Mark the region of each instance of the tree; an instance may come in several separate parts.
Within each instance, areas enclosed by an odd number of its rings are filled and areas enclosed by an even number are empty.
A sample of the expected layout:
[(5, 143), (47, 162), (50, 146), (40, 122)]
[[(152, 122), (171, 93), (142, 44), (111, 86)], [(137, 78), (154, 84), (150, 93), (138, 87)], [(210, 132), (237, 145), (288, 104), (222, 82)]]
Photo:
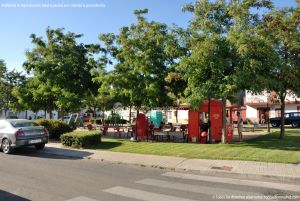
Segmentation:
[(285, 124), (284, 120), (285, 106), (285, 99), (287, 94), (296, 94), (300, 88), (300, 48), (300, 7), (293, 8), (285, 8), (271, 11), (271, 12), (265, 15), (261, 32), (262, 37), (268, 42), (264, 45), (270, 52), (269, 61), (270, 65), (264, 68), (265, 73), (260, 75), (257, 80), (265, 85), (265, 90), (276, 92), (279, 98), (281, 107), (281, 125), (280, 138), (284, 138), (285, 132)]
[[(92, 91), (96, 91), (98, 86), (93, 83), (92, 80), (91, 70), (96, 67), (94, 62), (93, 55), (99, 51), (99, 45), (77, 43), (77, 40), (83, 35), (70, 32), (64, 33), (64, 29), (51, 29), (48, 27), (46, 31), (47, 40), (43, 40), (42, 37), (38, 37), (34, 34), (31, 35), (32, 42), (35, 46), (31, 51), (27, 51), (26, 54), (27, 59), (24, 63), (23, 66), (28, 73), (32, 73), (36, 81), (40, 84), (38, 89), (34, 89), (34, 93), (38, 94), (42, 97), (46, 98), (49, 102), (54, 102), (55, 106), (61, 110), (63, 115), (64, 111), (77, 111), (81, 106), (81, 102), (89, 90)], [(51, 101), (47, 99), (51, 97)]]
[(42, 95), (41, 97), (39, 93), (35, 93), (33, 92), (40, 91), (36, 88), (40, 87), (40, 83), (35, 80), (37, 79), (32, 78), (28, 78), (23, 86), (14, 87), (13, 91), (12, 92), (13, 96), (16, 97), (18, 103), (15, 108), (16, 111), (33, 110), (31, 111), (36, 112), (40, 110), (40, 109), (44, 109), (45, 111), (49, 111), (50, 109), (49, 108), (53, 109), (53, 107), (54, 103), (52, 102), (51, 106), (48, 105), (50, 101), (46, 102)]
[(245, 33), (250, 24), (255, 27), (259, 20), (259, 15), (251, 12), (251, 8), (269, 7), (269, 1), (265, 0), (242, 1), (234, 0), (229, 2), (224, 0), (218, 0), (213, 2), (206, 0), (200, 0), (192, 4), (185, 5), (184, 10), (194, 13), (194, 17), (190, 22), (189, 28), (191, 33), (189, 40), (190, 55), (181, 60), (181, 67), (185, 72), (188, 77), (188, 86), (186, 91), (190, 105), (197, 109), (204, 99), (217, 99), (222, 98), (223, 106), (223, 133), (222, 142), (225, 142), (226, 124), (226, 100), (235, 95), (241, 88), (237, 81), (241, 79), (238, 73), (243, 67), (234, 42), (240, 35)]
[(0, 74), (1, 78), (0, 89), (0, 105), (1, 109), (5, 111), (5, 116), (7, 115), (7, 111), (11, 109), (14, 110), (18, 107), (17, 100), (14, 96), (12, 92), (14, 87), (16, 87), (23, 86), (26, 80), (26, 78), (22, 73), (15, 70), (9, 71), (7, 70), (5, 62), (2, 60), (0, 60)]
[(185, 101), (185, 96), (184, 91), (186, 90), (187, 86), (187, 80), (183, 75), (186, 73), (181, 69), (180, 68), (180, 61), (181, 59), (189, 54), (187, 39), (190, 36), (188, 31), (184, 30), (185, 29), (175, 27), (175, 29), (172, 29), (170, 34), (173, 36), (173, 44), (177, 44), (172, 48), (169, 49), (173, 52), (172, 54), (179, 59), (173, 61), (173, 62), (168, 69), (168, 72), (166, 78), (165, 76), (166, 85), (169, 95), (172, 101), (172, 105), (176, 105), (176, 123), (178, 123), (178, 108), (180, 103)]
[(128, 27), (122, 27), (120, 32), (118, 35), (110, 34), (102, 34), (99, 39), (104, 42), (108, 54), (116, 60), (113, 71), (110, 74), (111, 85), (118, 91), (120, 96), (128, 97), (128, 104), (134, 106), (139, 110), (143, 106), (153, 107), (169, 105), (171, 101), (167, 91), (165, 78), (171, 65), (175, 63), (177, 58), (176, 54), (178, 54), (176, 48), (179, 47), (175, 40), (175, 36), (171, 34), (167, 26), (164, 24), (156, 22), (149, 22), (144, 18), (144, 14), (147, 14), (148, 10), (137, 10), (134, 12), (138, 20), (137, 24), (133, 24)]
[(271, 91), (275, 91), (279, 95), (281, 106), (281, 127), (280, 138), (283, 138), (285, 133), (284, 127), (285, 123), (284, 122), (285, 102), (286, 95), (289, 93), (295, 93), (299, 92), (300, 86), (300, 37), (300, 6), (295, 8), (291, 8), (281, 9), (277, 11), (274, 11), (265, 17), (264, 26), (267, 32), (271, 32), (271, 34), (265, 34), (266, 38), (272, 41), (271, 49), (274, 53), (276, 57), (275, 64), (269, 69), (270, 77), (267, 81), (267, 88)]

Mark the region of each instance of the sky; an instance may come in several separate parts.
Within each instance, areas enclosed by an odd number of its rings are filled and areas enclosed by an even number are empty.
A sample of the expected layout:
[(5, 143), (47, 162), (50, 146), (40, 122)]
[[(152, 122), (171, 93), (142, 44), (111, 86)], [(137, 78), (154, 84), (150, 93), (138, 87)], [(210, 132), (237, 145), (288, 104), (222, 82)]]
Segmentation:
[[(133, 10), (148, 8), (149, 12), (147, 19), (161, 22), (170, 25), (175, 24), (182, 27), (186, 27), (192, 15), (188, 13), (184, 13), (180, 10), (184, 4), (194, 2), (194, 0), (0, 0), (0, 58), (5, 61), (9, 70), (16, 69), (21, 71), (23, 62), (26, 60), (25, 51), (33, 47), (29, 36), (33, 33), (44, 38), (46, 29), (49, 25), (52, 28), (60, 28), (64, 27), (66, 31), (84, 34), (80, 42), (87, 43), (99, 43), (98, 38), (99, 34), (112, 32), (117, 33), (122, 26), (127, 26), (136, 22), (135, 16), (133, 14)], [(295, 6), (295, 0), (274, 0), (275, 7)]]

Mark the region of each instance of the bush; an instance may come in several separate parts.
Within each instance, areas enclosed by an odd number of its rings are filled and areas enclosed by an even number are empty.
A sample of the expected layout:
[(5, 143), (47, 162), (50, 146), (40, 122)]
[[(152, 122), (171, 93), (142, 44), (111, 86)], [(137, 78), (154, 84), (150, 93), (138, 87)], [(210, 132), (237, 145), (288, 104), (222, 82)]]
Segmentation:
[(117, 124), (126, 124), (129, 122), (127, 120), (123, 119), (122, 119), (118, 117), (116, 119), (109, 117), (110, 118), (106, 118), (104, 121), (105, 123), (112, 124), (116, 123)]
[(54, 139), (59, 139), (61, 135), (65, 133), (72, 132), (73, 130), (69, 125), (64, 122), (57, 120), (56, 120), (39, 119), (35, 121), (40, 125), (44, 126), (49, 132), (49, 138)]
[(61, 136), (61, 143), (65, 146), (70, 146), (76, 148), (85, 148), (94, 145), (96, 145), (101, 142), (101, 135), (100, 131), (76, 131), (74, 132), (66, 133)]
[(98, 125), (102, 124), (102, 120), (100, 119), (93, 119), (89, 121), (93, 124), (100, 124)]

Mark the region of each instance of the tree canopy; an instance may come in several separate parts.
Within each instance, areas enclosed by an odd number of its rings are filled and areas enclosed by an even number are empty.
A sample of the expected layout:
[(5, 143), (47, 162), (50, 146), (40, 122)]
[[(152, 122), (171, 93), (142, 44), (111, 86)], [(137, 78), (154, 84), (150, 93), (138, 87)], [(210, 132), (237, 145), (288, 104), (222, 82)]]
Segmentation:
[(48, 27), (46, 31), (46, 40), (33, 34), (30, 36), (35, 47), (31, 50), (26, 52), (27, 59), (24, 63), (24, 69), (29, 73), (33, 74), (33, 78), (32, 82), (36, 83), (37, 88), (33, 89), (32, 95), (35, 100), (41, 97), (50, 102), (49, 105), (52, 105), (52, 110), (56, 107), (64, 111), (75, 111), (80, 109), (82, 100), (89, 90), (93, 91), (97, 90), (97, 86), (92, 81), (91, 69), (96, 68), (93, 55), (99, 51), (99, 45), (77, 43), (77, 40), (83, 35), (70, 32), (65, 33), (63, 29), (52, 29)]
[(111, 56), (114, 60), (113, 69), (108, 76), (106, 80), (106, 84), (103, 84), (104, 87), (112, 87), (122, 99), (127, 99), (126, 105), (134, 106), (139, 109), (143, 106), (152, 107), (158, 107), (170, 105), (172, 101), (168, 93), (169, 92), (166, 86), (166, 78), (170, 69), (178, 63), (178, 58), (186, 51), (180, 45), (175, 34), (171, 32), (167, 25), (157, 22), (148, 22), (144, 16), (149, 11), (146, 9), (144, 10), (137, 10), (133, 13), (137, 16), (137, 23), (127, 27), (122, 27), (119, 34), (104, 34), (100, 35), (100, 39), (105, 45), (106, 54)]

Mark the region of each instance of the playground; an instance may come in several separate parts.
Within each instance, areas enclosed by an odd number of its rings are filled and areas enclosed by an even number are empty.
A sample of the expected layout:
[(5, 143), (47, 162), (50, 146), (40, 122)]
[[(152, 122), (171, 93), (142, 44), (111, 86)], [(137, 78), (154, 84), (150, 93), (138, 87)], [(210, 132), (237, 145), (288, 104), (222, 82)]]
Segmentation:
[[(101, 124), (94, 120), (84, 123), (86, 124), (80, 123), (79, 129), (97, 130), (101, 130), (104, 138), (121, 139), (125, 139), (133, 141), (169, 142), (199, 143), (203, 144), (212, 143), (218, 143), (222, 142), (223, 124), (225, 124), (226, 132), (224, 136), (226, 143), (234, 142), (237, 141), (237, 112), (238, 112), (245, 116), (245, 108), (238, 106), (227, 106), (225, 115), (223, 114), (222, 105), (222, 101), (218, 100), (205, 100), (198, 109), (190, 109), (188, 112), (188, 124), (176, 124), (169, 122), (165, 119), (164, 119), (161, 111), (151, 111), (147, 113), (139, 113), (137, 117), (130, 124), (123, 120), (120, 116), (114, 115), (110, 121), (105, 121)], [(248, 139), (260, 136), (266, 132), (255, 131), (255, 125), (245, 124), (243, 130), (244, 135), (243, 139)], [(78, 121), (78, 115), (73, 117), (73, 124), (72, 121), (72, 115), (69, 122), (70, 126)]]

